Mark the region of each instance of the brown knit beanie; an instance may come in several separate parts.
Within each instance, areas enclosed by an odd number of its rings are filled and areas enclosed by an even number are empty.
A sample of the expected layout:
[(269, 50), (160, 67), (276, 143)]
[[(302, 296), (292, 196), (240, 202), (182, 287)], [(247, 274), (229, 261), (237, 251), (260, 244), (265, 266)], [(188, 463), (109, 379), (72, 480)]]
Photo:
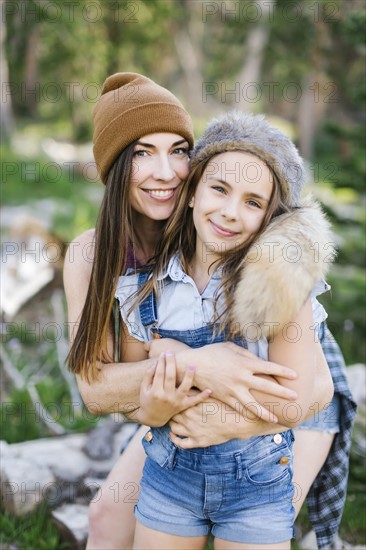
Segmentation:
[(254, 154), (267, 164), (277, 177), (281, 186), (284, 202), (291, 207), (300, 205), (300, 194), (305, 183), (306, 175), (303, 161), (292, 141), (279, 130), (270, 125), (263, 115), (253, 115), (238, 111), (232, 111), (211, 121), (202, 135), (196, 143), (191, 155), (191, 169), (204, 160), (208, 160), (213, 156), (221, 153), (238, 150)]
[(150, 79), (140, 74), (139, 73), (117, 73), (107, 78), (103, 86), (102, 94), (95, 106), (93, 113), (94, 128), (93, 143), (94, 157), (101, 180), (105, 183), (107, 175), (113, 163), (126, 146), (145, 135), (153, 133), (166, 132), (180, 135), (187, 140), (191, 149), (194, 143), (193, 128), (191, 118), (180, 102), (173, 94)]

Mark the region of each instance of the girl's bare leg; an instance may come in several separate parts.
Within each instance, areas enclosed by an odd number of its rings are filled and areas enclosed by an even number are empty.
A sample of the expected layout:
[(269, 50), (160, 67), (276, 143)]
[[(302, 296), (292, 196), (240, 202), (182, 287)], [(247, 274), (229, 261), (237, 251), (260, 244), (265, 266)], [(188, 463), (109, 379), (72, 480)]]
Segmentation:
[(324, 463), (328, 455), (334, 439), (334, 435), (328, 432), (313, 430), (302, 429), (296, 430), (294, 448), (294, 475), (293, 479), (295, 486), (295, 493), (293, 503), (297, 517), (309, 490), (312, 484)]
[(132, 550), (135, 527), (134, 507), (138, 500), (142, 471), (145, 460), (145, 453), (141, 444), (141, 440), (147, 429), (144, 425), (137, 432), (113, 468), (99, 491), (90, 504), (89, 511), (89, 535), (86, 550)]
[(168, 534), (151, 529), (136, 521), (136, 527), (135, 538), (133, 548), (135, 550), (204, 550), (208, 538), (207, 536), (197, 537), (182, 537)]
[(214, 550), (290, 550), (291, 545), (290, 541), (274, 544), (255, 544), (239, 543), (223, 540), (224, 539), (215, 538), (214, 545)]

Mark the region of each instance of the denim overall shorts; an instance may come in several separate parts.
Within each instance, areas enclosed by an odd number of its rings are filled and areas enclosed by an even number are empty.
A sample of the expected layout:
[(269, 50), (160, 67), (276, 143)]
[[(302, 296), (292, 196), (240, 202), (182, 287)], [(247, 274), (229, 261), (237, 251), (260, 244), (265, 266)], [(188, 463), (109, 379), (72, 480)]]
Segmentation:
[[(140, 497), (135, 509), (136, 518), (142, 524), (152, 529), (177, 536), (192, 537), (212, 535), (228, 541), (255, 544), (267, 544), (288, 541), (293, 537), (294, 509), (292, 503), (294, 488), (292, 481), (293, 455), (293, 434), (291, 430), (272, 435), (253, 437), (245, 440), (234, 439), (222, 444), (188, 450), (178, 448), (170, 439), (168, 425), (161, 428), (151, 428), (142, 441), (147, 456), (142, 476)], [(213, 326), (206, 326), (198, 329), (181, 331), (158, 329), (155, 298), (151, 293), (140, 306), (141, 321), (146, 328), (164, 338), (176, 339), (194, 348), (226, 340), (225, 333), (213, 337)], [(139, 276), (139, 286), (146, 280), (147, 275), (142, 272)], [(218, 421), (224, 421), (224, 411), (218, 414)], [(234, 342), (245, 347), (243, 340)]]

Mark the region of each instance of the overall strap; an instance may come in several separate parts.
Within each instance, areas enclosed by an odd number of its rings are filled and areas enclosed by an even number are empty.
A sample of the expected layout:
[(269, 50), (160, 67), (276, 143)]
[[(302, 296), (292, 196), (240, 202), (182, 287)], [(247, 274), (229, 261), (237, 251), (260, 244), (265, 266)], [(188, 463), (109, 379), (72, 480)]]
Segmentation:
[[(139, 307), (140, 317), (142, 323), (145, 327), (149, 327), (157, 324), (157, 309), (155, 295), (152, 291), (147, 298), (141, 303)], [(140, 272), (138, 278), (138, 287), (140, 288), (147, 280), (150, 274), (149, 272)]]
[(117, 298), (115, 298), (113, 304), (113, 310), (112, 308), (113, 316), (114, 340), (114, 362), (120, 362), (121, 360), (120, 346), (121, 340), (121, 317), (119, 307), (119, 302)]

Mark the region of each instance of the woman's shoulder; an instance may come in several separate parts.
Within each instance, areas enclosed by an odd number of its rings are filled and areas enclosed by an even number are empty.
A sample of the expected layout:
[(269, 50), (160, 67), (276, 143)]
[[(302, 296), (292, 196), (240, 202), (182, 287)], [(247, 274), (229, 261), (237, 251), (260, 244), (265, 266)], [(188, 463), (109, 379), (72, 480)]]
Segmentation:
[(64, 268), (64, 277), (68, 278), (69, 277), (77, 276), (78, 279), (83, 279), (89, 281), (92, 269), (94, 258), (95, 229), (93, 228), (85, 231), (76, 237), (69, 243), (65, 257)]
[(92, 228), (85, 231), (77, 236), (70, 242), (69, 247), (70, 249), (71, 245), (74, 249), (80, 249), (80, 247), (89, 245), (90, 246), (94, 246), (95, 236), (95, 228)]

